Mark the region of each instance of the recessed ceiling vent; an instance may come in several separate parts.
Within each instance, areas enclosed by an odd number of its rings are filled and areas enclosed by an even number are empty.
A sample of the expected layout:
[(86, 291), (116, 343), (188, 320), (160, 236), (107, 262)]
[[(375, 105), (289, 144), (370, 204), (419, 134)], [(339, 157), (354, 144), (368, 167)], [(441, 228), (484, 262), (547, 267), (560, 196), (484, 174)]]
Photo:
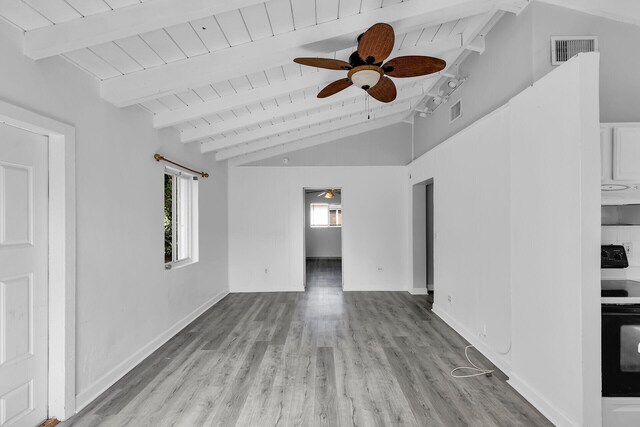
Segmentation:
[(560, 65), (579, 53), (586, 52), (595, 52), (598, 48), (598, 40), (596, 36), (560, 36), (551, 38), (551, 61), (552, 65)]
[(457, 102), (453, 104), (450, 108), (450, 123), (454, 122), (457, 119), (461, 116), (461, 100), (458, 100)]

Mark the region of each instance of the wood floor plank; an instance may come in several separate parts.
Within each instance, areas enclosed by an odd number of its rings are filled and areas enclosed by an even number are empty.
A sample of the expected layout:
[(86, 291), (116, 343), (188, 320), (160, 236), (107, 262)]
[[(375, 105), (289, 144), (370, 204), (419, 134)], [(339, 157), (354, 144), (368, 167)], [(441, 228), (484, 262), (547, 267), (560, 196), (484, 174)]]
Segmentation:
[(285, 303), (284, 305), (283, 312), (279, 319), (275, 328), (274, 333), (271, 340), (272, 344), (284, 345), (288, 336), (292, 321), (294, 312), (295, 304), (291, 303)]
[(245, 403), (252, 384), (255, 380), (255, 375), (258, 370), (267, 349), (268, 343), (261, 341), (256, 341), (249, 350), (245, 358), (241, 367), (234, 380), (230, 385), (223, 404), (220, 408), (220, 412), (214, 418), (215, 425), (224, 426), (235, 426)]
[(337, 426), (337, 414), (336, 391), (334, 356), (332, 347), (319, 347), (317, 350), (315, 388), (315, 408), (314, 425), (332, 427)]
[(385, 347), (384, 350), (391, 367), (405, 398), (411, 407), (414, 416), (419, 425), (444, 425), (435, 411), (433, 403), (423, 392), (408, 364), (397, 348), (391, 347)]
[[(506, 383), (506, 376), (498, 371), (491, 377), (455, 379), (449, 374), (452, 368), (468, 364), (464, 356), (465, 340), (429, 310), (430, 305), (426, 296), (413, 296), (406, 292), (341, 292), (341, 265), (335, 260), (315, 260), (309, 264), (307, 292), (230, 294), (170, 340), (78, 414), (59, 425), (80, 427), (247, 426), (376, 426), (513, 426), (552, 426), (540, 413)], [(491, 363), (474, 350), (470, 355), (476, 363), (494, 370)]]
[(316, 354), (309, 356), (300, 356), (294, 375), (294, 393), (292, 397), (289, 414), (287, 414), (285, 426), (309, 426), (313, 425), (315, 394), (315, 382)]

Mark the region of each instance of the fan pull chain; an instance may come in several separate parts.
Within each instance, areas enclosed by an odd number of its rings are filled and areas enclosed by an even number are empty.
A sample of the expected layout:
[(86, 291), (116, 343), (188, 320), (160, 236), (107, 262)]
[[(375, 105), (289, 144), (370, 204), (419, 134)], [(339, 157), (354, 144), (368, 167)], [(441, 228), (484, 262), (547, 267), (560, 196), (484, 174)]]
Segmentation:
[(367, 118), (369, 121), (370, 117), (370, 101), (368, 92), (365, 92), (365, 111), (367, 114)]

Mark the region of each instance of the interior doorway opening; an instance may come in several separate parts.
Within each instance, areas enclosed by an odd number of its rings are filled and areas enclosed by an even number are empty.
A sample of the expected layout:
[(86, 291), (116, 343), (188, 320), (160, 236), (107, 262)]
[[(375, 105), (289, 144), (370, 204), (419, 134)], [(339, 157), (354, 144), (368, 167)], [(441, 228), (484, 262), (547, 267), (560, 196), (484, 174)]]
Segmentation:
[(428, 300), (432, 305), (435, 291), (435, 267), (434, 263), (435, 247), (434, 216), (434, 187), (432, 178), (414, 185), (412, 190), (413, 212), (413, 294), (428, 294)]
[(427, 279), (426, 284), (429, 294), (433, 297), (435, 289), (434, 284), (434, 186), (432, 181), (426, 185), (426, 250), (427, 252), (426, 257)]
[(343, 288), (342, 260), (342, 190), (338, 188), (313, 188), (304, 190), (304, 209), (305, 213), (304, 230), (304, 251), (305, 289), (326, 288)]

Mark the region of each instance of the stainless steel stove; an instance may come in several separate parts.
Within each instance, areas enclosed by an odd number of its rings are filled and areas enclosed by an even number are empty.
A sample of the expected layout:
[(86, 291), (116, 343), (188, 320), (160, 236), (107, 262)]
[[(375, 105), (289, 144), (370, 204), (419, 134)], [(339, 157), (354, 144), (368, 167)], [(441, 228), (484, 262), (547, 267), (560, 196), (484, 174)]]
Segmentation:
[[(622, 279), (601, 281), (602, 339), (602, 363), (603, 427), (640, 427), (640, 281)], [(620, 245), (602, 245), (601, 250), (601, 269), (620, 269), (619, 272), (609, 272), (604, 275), (622, 277), (628, 275), (622, 270), (629, 267), (626, 249)]]

